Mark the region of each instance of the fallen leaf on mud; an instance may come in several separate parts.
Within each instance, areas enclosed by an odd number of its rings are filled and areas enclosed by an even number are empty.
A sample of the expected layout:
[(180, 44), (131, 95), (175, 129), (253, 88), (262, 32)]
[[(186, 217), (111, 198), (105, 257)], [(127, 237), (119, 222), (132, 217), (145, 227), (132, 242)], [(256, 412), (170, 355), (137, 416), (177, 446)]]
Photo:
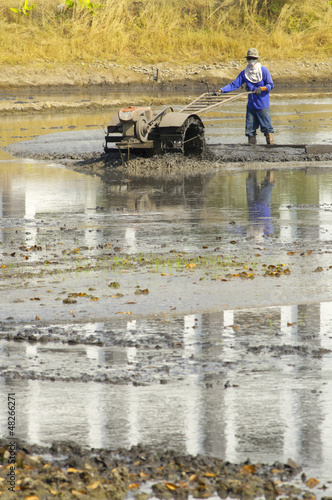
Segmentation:
[(83, 491), (71, 490), (71, 494), (76, 497), (80, 498), (84, 495), (85, 497), (85, 492)]
[(74, 468), (68, 468), (67, 471), (67, 473), (80, 473), (84, 472), (83, 470)]
[(319, 481), (318, 480), (314, 478), (311, 478), (307, 480), (305, 484), (306, 484), (307, 487), (312, 488), (313, 488), (319, 484)]
[(38, 321), (41, 321), (41, 318), (40, 317), (36, 315), (35, 319)]
[(166, 484), (165, 482), (166, 487), (170, 490), (173, 491), (179, 488), (179, 486), (178, 486), (173, 483), (171, 483), (167, 482)]
[(204, 473), (205, 477), (209, 477), (212, 478), (217, 476), (217, 474), (209, 472), (205, 473), (205, 475)]
[(77, 303), (77, 300), (66, 298), (67, 299), (63, 299), (63, 303), (66, 304), (72, 304)]
[[(133, 304), (137, 304), (137, 302), (133, 301), (126, 301), (125, 303), (129, 305)], [(113, 296), (111, 297), (115, 297), (117, 296)]]
[(142, 471), (141, 470), (139, 474), (140, 478), (144, 479), (148, 479), (150, 476), (149, 474), (145, 473)]
[(161, 273), (161, 276), (171, 276), (171, 274), (165, 273)]
[(138, 487), (140, 487), (138, 483), (133, 483), (129, 484), (128, 488), (131, 489), (135, 488), (138, 489), (140, 488)]
[(88, 485), (87, 484), (87, 488), (90, 490), (95, 490), (101, 483), (101, 481), (96, 481), (92, 483)]
[(189, 263), (184, 267), (189, 268), (195, 268), (196, 266), (196, 264), (194, 263)]
[(243, 468), (241, 469), (241, 473), (242, 472), (246, 474), (250, 473), (254, 474), (256, 469), (255, 465), (250, 464), (243, 466)]
[(288, 250), (287, 255), (291, 255), (289, 256), (294, 255), (295, 255), (298, 253), (295, 251), (289, 251)]
[(294, 323), (287, 322), (287, 327), (293, 326), (298, 324), (296, 323), (298, 322), (292, 322)]
[(320, 266), (319, 266), (313, 271), (316, 272), (322, 272), (323, 270), (324, 269)]
[(29, 495), (25, 497), (25, 500), (39, 500), (41, 499), (37, 496), (35, 495)]
[(136, 295), (145, 295), (149, 294), (149, 290), (147, 289), (137, 289), (135, 292)]
[(112, 288), (120, 288), (120, 284), (117, 282), (110, 282), (108, 286)]
[(123, 312), (124, 311), (120, 311), (115, 314), (126, 314), (130, 315), (133, 313), (131, 311), (127, 311)]
[(237, 241), (235, 240), (230, 241), (231, 244), (237, 244)]
[(194, 474), (190, 476), (189, 479), (190, 482), (197, 480), (197, 476), (198, 475)]

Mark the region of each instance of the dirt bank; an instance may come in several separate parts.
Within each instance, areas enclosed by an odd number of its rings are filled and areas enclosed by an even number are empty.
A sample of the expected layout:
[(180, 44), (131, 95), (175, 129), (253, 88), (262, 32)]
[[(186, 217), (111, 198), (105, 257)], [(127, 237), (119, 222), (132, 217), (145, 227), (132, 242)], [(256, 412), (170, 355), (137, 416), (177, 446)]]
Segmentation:
[[(219, 62), (208, 64), (179, 66), (169, 63), (161, 63), (154, 65), (138, 64), (134, 66), (125, 66), (111, 63), (99, 62), (92, 64), (80, 63), (68, 65), (60, 65), (56, 63), (38, 63), (17, 66), (1, 65), (0, 80), (0, 88), (25, 87), (42, 87), (46, 88), (59, 87), (70, 89), (74, 87), (103, 86), (119, 87), (123, 89), (127, 86), (135, 86), (144, 88), (159, 89), (165, 87), (198, 87), (203, 85), (206, 89), (206, 83), (214, 87), (218, 87), (235, 78), (244, 67), (243, 58), (229, 63)], [(262, 64), (267, 66), (270, 70), (276, 85), (290, 87), (305, 86), (331, 86), (332, 58), (326, 61), (295, 60), (291, 61), (275, 61), (261, 60)]]

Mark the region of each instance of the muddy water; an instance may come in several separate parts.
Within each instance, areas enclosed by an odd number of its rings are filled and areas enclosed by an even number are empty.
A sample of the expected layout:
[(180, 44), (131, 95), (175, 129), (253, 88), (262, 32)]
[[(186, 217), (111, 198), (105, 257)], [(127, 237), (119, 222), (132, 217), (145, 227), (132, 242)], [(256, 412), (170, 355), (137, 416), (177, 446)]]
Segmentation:
[[(0, 318), (1, 409), (6, 406), (7, 392), (15, 392), (17, 401), (17, 435), (31, 443), (50, 444), (55, 440), (71, 439), (90, 447), (130, 446), (140, 442), (190, 453), (205, 453), (237, 462), (249, 457), (253, 461), (296, 460), (330, 488), (323, 493), (316, 490), (317, 497), (331, 493), (332, 429), (332, 332), (332, 257), (332, 164), (283, 170), (281, 165), (273, 165), (273, 170), (208, 173), (204, 175), (150, 178), (146, 179), (116, 175), (106, 184), (99, 178), (73, 172), (51, 162), (19, 159), (1, 152), (0, 165), (0, 264), (2, 268)], [(109, 245), (128, 257), (149, 253), (167, 255), (172, 251), (198, 255), (221, 254), (228, 259), (255, 264), (255, 279), (244, 282), (211, 269), (177, 277), (174, 266), (166, 270), (170, 276), (161, 278), (158, 262), (150, 274), (143, 271), (131, 277), (92, 269), (100, 247)], [(280, 142), (309, 143), (331, 141), (331, 99), (319, 98), (308, 103), (300, 99), (274, 103), (275, 124)], [(102, 130), (109, 117), (103, 114), (62, 116), (4, 117), (1, 146), (38, 135), (79, 130)], [(243, 106), (237, 103), (230, 114), (207, 117), (207, 142), (237, 142), (243, 135)], [(32, 276), (19, 282), (5, 280), (13, 265), (23, 265), (18, 247), (42, 246), (41, 253), (32, 252), (24, 265), (33, 274), (34, 264), (58, 262), (63, 275)], [(90, 274), (66, 276), (66, 261), (61, 259), (62, 249), (73, 250), (79, 246), (91, 249), (85, 259), (91, 263)], [(86, 291), (92, 283), (101, 299), (67, 307), (57, 300), (64, 291)], [(115, 305), (105, 293), (110, 280), (118, 280), (125, 297)], [(263, 277), (267, 266), (281, 264), (290, 269), (291, 276)], [(151, 301), (134, 295), (134, 286), (148, 284)], [(6, 437), (6, 413), (0, 412), (0, 432)], [(41, 315), (44, 321), (39, 325), (34, 318)], [(294, 107), (302, 112), (302, 118), (295, 114)]]
[[(275, 141), (279, 144), (297, 144), (332, 143), (332, 97), (313, 98), (309, 100), (298, 97), (293, 99), (279, 98), (274, 100), (272, 95), (271, 100), (271, 111), (273, 126), (275, 130)], [(214, 114), (208, 114), (204, 121), (207, 129), (209, 139), (212, 144), (216, 142), (225, 143), (236, 143), (242, 140), (245, 141), (244, 133), (245, 101), (242, 101), (220, 107), (218, 113)], [(260, 134), (257, 141), (264, 144), (264, 137)]]
[[(271, 94), (271, 110), (276, 142), (280, 144), (297, 144), (332, 143), (332, 99), (330, 94), (321, 97), (301, 98), (301, 93), (287, 95), (290, 93), (279, 94), (274, 98)], [(2, 116), (2, 131), (0, 139), (0, 148), (6, 144), (32, 138), (37, 135), (43, 135), (61, 131), (67, 132), (77, 130), (100, 131), (100, 149), (101, 153), (104, 133), (114, 111), (109, 110), (95, 113), (61, 114), (46, 113), (27, 116)], [(244, 133), (244, 124), (246, 97), (241, 100), (235, 101), (229, 104), (225, 103), (215, 112), (210, 112), (202, 116), (206, 129), (206, 139), (209, 144), (247, 142)], [(97, 102), (112, 98), (126, 98), (123, 94), (110, 95), (102, 93), (87, 94), (67, 93), (61, 94), (26, 95), (21, 98), (22, 102), (44, 102), (49, 100), (78, 102), (93, 100)], [(158, 97), (165, 95), (168, 105), (171, 104), (169, 95), (162, 92)], [(174, 110), (181, 109), (184, 105), (174, 105)], [(258, 141), (264, 143), (263, 136), (259, 134)], [(11, 101), (16, 102), (16, 98), (7, 97)], [(134, 101), (129, 100), (128, 103), (132, 105)], [(198, 95), (191, 95), (192, 100)], [(163, 109), (160, 105), (157, 109)]]

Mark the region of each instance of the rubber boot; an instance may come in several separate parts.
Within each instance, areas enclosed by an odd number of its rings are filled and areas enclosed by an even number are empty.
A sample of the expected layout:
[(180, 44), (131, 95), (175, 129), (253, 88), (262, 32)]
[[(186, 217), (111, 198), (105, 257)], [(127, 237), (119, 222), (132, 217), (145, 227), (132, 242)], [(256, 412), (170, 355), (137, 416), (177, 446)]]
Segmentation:
[(255, 145), (257, 143), (257, 139), (255, 134), (254, 136), (248, 136), (248, 144), (251, 145)]
[(265, 135), (266, 139), (266, 143), (272, 145), (273, 143), (273, 133), (268, 133)]

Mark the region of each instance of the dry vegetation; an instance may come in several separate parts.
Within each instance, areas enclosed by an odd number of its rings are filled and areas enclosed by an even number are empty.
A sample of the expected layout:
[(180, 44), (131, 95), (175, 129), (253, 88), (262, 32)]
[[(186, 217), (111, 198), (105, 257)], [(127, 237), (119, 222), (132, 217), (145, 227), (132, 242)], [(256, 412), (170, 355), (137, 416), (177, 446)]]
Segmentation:
[(1, 0), (0, 11), (0, 62), (14, 65), (34, 62), (67, 63), (83, 61), (107, 61), (124, 64), (138, 62), (151, 64), (161, 62), (189, 63), (223, 61), (241, 57), (250, 46), (255, 46), (271, 59), (303, 58), (325, 60), (332, 55), (332, 0), (217, 0), (10, 0)]

